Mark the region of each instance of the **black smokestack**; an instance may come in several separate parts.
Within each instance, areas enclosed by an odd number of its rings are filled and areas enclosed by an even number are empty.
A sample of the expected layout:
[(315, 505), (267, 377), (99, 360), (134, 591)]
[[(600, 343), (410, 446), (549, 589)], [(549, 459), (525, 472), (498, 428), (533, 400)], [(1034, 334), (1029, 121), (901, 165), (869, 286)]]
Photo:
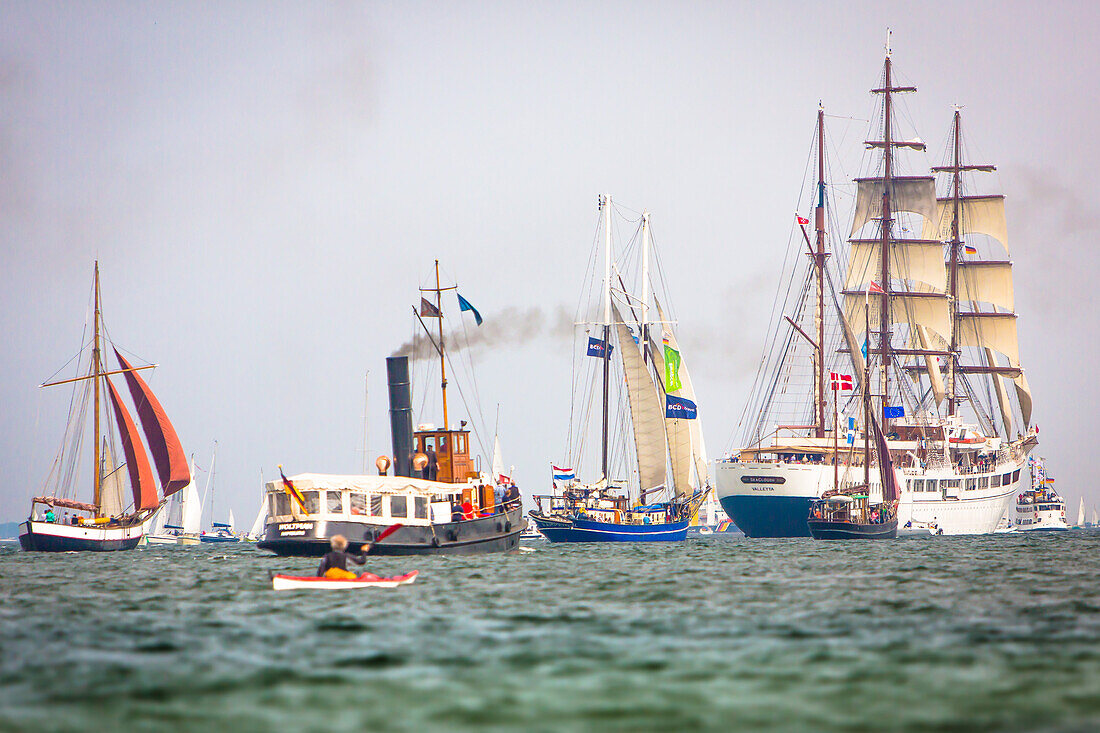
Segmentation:
[(395, 476), (412, 477), (413, 436), (412, 430), (411, 393), (409, 370), (409, 360), (406, 355), (386, 358), (389, 395), (394, 472)]

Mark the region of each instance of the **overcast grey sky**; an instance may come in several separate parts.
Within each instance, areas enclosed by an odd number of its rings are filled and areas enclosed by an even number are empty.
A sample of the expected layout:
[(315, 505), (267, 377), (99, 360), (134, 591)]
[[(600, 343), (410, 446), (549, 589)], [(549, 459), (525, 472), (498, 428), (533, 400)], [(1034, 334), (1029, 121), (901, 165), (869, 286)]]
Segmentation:
[[(79, 348), (94, 258), (102, 262), (105, 316), (115, 341), (161, 367), (149, 378), (190, 452), (208, 465), (211, 442), (219, 440), (218, 489), (243, 523), (254, 511), (259, 472), (357, 472), (361, 464), (363, 376), (371, 371), (371, 456), (388, 450), (383, 358), (412, 334), (408, 311), (436, 256), (488, 321), (534, 307), (547, 316), (574, 306), (592, 238), (597, 193), (652, 212), (712, 454), (727, 448), (753, 376), (800, 188), (819, 98), (832, 115), (868, 118), (887, 25), (893, 26), (895, 68), (921, 91), (906, 101), (917, 130), (935, 153), (942, 149), (953, 103), (961, 103), (971, 148), (999, 167), (998, 180), (1007, 195), (1022, 357), (1035, 397), (1042, 452), (1074, 512), (1079, 494), (1100, 501), (1087, 469), (1095, 452), (1098, 258), (1095, 253), (1098, 106), (1090, 84), (1098, 69), (1097, 10), (1092, 3), (799, 3), (216, 3), (5, 3), (0, 31), (0, 406), (0, 520), (23, 518), (60, 442), (69, 393), (36, 388)], [(546, 488), (546, 464), (562, 456), (569, 409), (569, 343), (548, 330), (476, 354), (484, 413), (502, 403), (502, 444), (525, 493)], [(858, 161), (865, 124), (831, 120), (828, 135), (850, 161)]]

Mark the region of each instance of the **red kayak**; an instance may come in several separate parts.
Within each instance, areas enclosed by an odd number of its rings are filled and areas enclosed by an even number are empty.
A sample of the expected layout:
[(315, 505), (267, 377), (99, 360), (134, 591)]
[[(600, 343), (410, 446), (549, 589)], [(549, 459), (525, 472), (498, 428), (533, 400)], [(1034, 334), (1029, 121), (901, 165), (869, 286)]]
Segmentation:
[(344, 580), (313, 576), (295, 576), (280, 574), (272, 574), (273, 590), (316, 589), (348, 589), (371, 588), (391, 588), (414, 582), (419, 572), (415, 570), (403, 575), (391, 577), (383, 577), (368, 573), (364, 573), (354, 579)]

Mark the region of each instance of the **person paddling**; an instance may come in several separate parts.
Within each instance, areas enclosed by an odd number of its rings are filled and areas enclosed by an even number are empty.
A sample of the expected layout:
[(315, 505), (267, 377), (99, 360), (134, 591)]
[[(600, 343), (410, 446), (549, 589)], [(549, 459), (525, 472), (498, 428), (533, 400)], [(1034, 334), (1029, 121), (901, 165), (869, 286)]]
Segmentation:
[(318, 569), (317, 576), (332, 579), (344, 579), (349, 580), (358, 578), (357, 574), (347, 569), (347, 563), (349, 559), (362, 566), (366, 561), (366, 555), (370, 550), (372, 545), (370, 543), (362, 545), (360, 554), (348, 553), (348, 540), (342, 535), (335, 535), (330, 539), (331, 549), (323, 558)]

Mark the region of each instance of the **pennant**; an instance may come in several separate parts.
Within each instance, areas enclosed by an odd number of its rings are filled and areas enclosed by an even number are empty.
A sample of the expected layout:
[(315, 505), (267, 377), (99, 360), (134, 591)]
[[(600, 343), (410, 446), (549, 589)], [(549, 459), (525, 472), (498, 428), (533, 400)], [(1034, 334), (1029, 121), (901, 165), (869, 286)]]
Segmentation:
[(697, 419), (697, 405), (688, 399), (666, 394), (666, 418)]
[(459, 302), (460, 312), (468, 311), (472, 312), (475, 318), (476, 325), (480, 327), (482, 325), (483, 321), (482, 317), (476, 308), (475, 308), (460, 294), (456, 293)]
[(884, 406), (884, 419), (894, 419), (904, 417), (905, 413), (903, 406)]
[(853, 379), (852, 375), (842, 374), (835, 372), (831, 372), (830, 375), (832, 390), (836, 391), (843, 390), (853, 390)]
[(885, 294), (885, 292), (881, 286), (874, 281), (870, 281), (867, 289), (867, 293), (872, 294)]
[(680, 353), (670, 346), (670, 339), (668, 335), (664, 335), (663, 339), (665, 374), (665, 392), (674, 392), (682, 388), (682, 383), (678, 375), (678, 371), (680, 367), (681, 361)]
[(297, 502), (300, 507), (302, 512), (308, 514), (305, 504), (304, 498), (300, 491), (296, 488), (291, 480), (286, 477), (280, 464), (279, 470), (284, 486), (285, 492), (293, 498)]
[[(589, 337), (587, 351), (587, 355), (600, 358), (605, 358), (605, 347), (608, 346), (602, 339), (598, 339), (594, 337)], [(607, 352), (608, 358), (613, 349), (612, 345)]]
[(433, 304), (426, 299), (422, 297), (420, 305), (420, 317), (437, 318), (441, 318), (442, 315), (439, 309)]
[(503, 474), (498, 474), (497, 481), (498, 484), (508, 485), (512, 484), (512, 478)]
[(807, 225), (810, 223), (809, 219), (801, 216), (796, 213), (796, 217), (799, 225)]

